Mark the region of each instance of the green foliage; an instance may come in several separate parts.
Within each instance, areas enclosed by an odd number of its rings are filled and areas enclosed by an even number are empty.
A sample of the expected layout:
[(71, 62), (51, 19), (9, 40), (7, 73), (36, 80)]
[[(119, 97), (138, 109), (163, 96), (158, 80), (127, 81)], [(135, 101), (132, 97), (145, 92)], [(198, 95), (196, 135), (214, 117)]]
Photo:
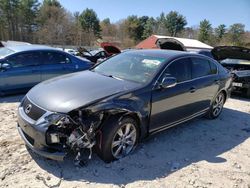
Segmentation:
[(106, 25), (110, 25), (111, 23), (109, 18), (107, 18), (103, 20), (102, 23)]
[(232, 45), (249, 46), (250, 42), (250, 32), (245, 31), (244, 25), (239, 23), (233, 24), (228, 28), (223, 24), (219, 25), (217, 28), (213, 29), (209, 21), (205, 19), (200, 22), (199, 28), (193, 27), (186, 27), (187, 23), (186, 18), (174, 10), (166, 14), (162, 12), (159, 16), (155, 18), (146, 16), (140, 16), (132, 15), (116, 23), (111, 23), (109, 17), (100, 22), (97, 15), (93, 9), (86, 9), (82, 12), (70, 13), (61, 5), (59, 0), (0, 0), (0, 40), (16, 40), (25, 41), (33, 43), (54, 44), (65, 45), (63, 44), (78, 45), (94, 45), (97, 39), (103, 37), (104, 41), (121, 43), (123, 47), (132, 47), (137, 43), (153, 34), (177, 36), (181, 37), (198, 39), (203, 42), (207, 43), (214, 46), (219, 45)]
[[(2, 38), (7, 38), (11, 40), (21, 40), (28, 41), (32, 40), (32, 36), (35, 24), (36, 21), (35, 21), (37, 14), (39, 6), (38, 0), (0, 0), (0, 12), (1, 16), (0, 23), (1, 24), (0, 28), (2, 28), (0, 32), (2, 36)], [(8, 31), (7, 33), (5, 32)]]
[(102, 36), (109, 37), (114, 37), (116, 36), (117, 28), (115, 24), (111, 23), (109, 18), (107, 18), (102, 21), (100, 23), (101, 28), (102, 32), (101, 31)]
[(198, 39), (202, 42), (209, 42), (211, 34), (212, 34), (212, 27), (209, 21), (205, 19), (201, 21), (199, 27), (199, 32)]
[(37, 29), (37, 24), (36, 19), (37, 17), (40, 4), (38, 1), (39, 0), (21, 0), (20, 3), (20, 22), (20, 26), (22, 29), (25, 34), (26, 32), (26, 36), (24, 33), (23, 40), (27, 41), (31, 41), (32, 39), (33, 31), (34, 33)]
[(152, 17), (150, 18), (149, 18), (146, 22), (144, 26), (144, 30), (143, 33), (142, 38), (145, 39), (152, 35), (154, 33), (156, 26), (156, 20)]
[(44, 0), (43, 3), (44, 6), (52, 6), (60, 8), (62, 8), (62, 7), (59, 1), (57, 0)]
[(97, 16), (97, 15), (94, 10), (86, 8), (81, 14), (79, 18), (80, 23), (83, 30), (89, 33), (93, 32), (96, 37), (101, 37), (100, 33), (101, 31), (100, 22)]
[(219, 25), (216, 29), (215, 27), (215, 35), (219, 40), (223, 38), (225, 36), (226, 32), (226, 25), (224, 24)]
[(175, 11), (173, 11), (169, 12), (166, 16), (166, 27), (171, 36), (175, 36), (179, 33), (184, 30), (184, 28), (187, 24), (186, 18), (182, 15)]
[(146, 24), (149, 18), (148, 16), (143, 16), (138, 18), (137, 16), (133, 15), (131, 16), (130, 16), (125, 20), (125, 24), (126, 30), (130, 38), (137, 42), (143, 39), (143, 35), (145, 27)]
[(71, 15), (67, 13), (63, 7), (56, 2), (58, 1), (44, 1), (39, 11), (38, 19), (38, 28), (36, 33), (37, 41), (38, 43), (53, 44), (59, 44), (63, 45), (69, 42), (68, 41), (68, 40), (72, 40), (70, 36), (72, 33), (71, 28), (73, 28), (73, 19), (71, 19)]
[(163, 35), (167, 35), (166, 22), (166, 18), (164, 13), (162, 12), (159, 17), (156, 18), (156, 34)]
[(245, 32), (245, 25), (238, 23), (231, 25), (228, 31), (228, 35), (229, 39), (233, 46), (234, 45), (242, 45), (243, 41), (243, 35)]

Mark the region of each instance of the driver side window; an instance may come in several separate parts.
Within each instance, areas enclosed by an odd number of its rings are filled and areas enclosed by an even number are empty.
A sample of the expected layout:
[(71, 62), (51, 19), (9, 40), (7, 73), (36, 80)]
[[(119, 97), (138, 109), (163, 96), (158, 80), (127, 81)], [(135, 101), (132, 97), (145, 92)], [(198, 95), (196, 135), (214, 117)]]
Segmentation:
[(166, 68), (164, 73), (162, 79), (167, 76), (171, 77), (175, 77), (177, 81), (177, 83), (183, 82), (189, 80), (191, 80), (191, 67), (192, 63), (190, 59), (191, 58), (182, 58), (184, 59), (180, 59), (173, 62)]

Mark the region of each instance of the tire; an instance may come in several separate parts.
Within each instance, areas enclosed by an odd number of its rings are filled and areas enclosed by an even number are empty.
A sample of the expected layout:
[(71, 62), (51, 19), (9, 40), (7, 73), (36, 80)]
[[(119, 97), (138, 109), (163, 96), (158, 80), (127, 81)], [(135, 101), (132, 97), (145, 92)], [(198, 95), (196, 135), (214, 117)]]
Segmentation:
[(219, 117), (220, 113), (221, 114), (223, 107), (223, 106), (225, 102), (225, 98), (226, 100), (224, 93), (222, 92), (220, 92), (215, 98), (208, 112), (207, 117), (210, 119), (214, 119), (218, 117)]
[(137, 144), (138, 143), (139, 133), (138, 125), (134, 119), (129, 117), (126, 117), (120, 120), (118, 119), (120, 118), (112, 118), (107, 121), (103, 126), (101, 131), (101, 135), (98, 140), (96, 146), (96, 151), (100, 158), (104, 161), (108, 163), (114, 160), (116, 160), (122, 158), (126, 156), (133, 151)]

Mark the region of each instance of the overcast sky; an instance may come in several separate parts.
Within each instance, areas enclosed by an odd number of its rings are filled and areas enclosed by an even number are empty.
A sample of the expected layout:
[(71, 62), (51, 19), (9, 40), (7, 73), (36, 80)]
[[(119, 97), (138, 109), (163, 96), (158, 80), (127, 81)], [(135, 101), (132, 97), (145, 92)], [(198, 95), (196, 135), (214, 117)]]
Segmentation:
[(206, 18), (211, 22), (213, 27), (215, 27), (223, 23), (228, 26), (234, 23), (241, 23), (245, 24), (247, 30), (250, 30), (250, 0), (59, 0), (62, 5), (67, 9), (72, 12), (78, 11), (81, 12), (86, 8), (90, 8), (94, 9), (98, 16), (100, 20), (105, 18), (109, 18), (113, 22), (119, 21), (121, 19), (125, 18), (129, 15), (134, 15), (143, 16), (143, 15), (156, 17), (160, 15), (161, 12), (167, 13), (172, 10), (177, 11), (182, 14), (186, 17), (188, 22), (188, 26), (197, 26), (201, 20)]

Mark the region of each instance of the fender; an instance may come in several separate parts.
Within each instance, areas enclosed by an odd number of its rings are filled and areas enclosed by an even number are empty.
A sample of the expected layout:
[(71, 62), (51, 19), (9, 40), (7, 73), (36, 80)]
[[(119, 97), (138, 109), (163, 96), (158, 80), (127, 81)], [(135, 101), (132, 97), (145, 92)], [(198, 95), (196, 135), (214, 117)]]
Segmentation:
[(83, 110), (87, 110), (93, 113), (96, 113), (103, 112), (109, 116), (115, 116), (119, 115), (122, 118), (126, 116), (132, 116), (137, 121), (140, 128), (140, 138), (145, 138), (148, 134), (149, 123), (150, 113), (150, 101), (145, 100), (147, 101), (138, 100), (138, 96), (136, 101), (135, 99), (134, 101), (134, 97), (131, 98), (122, 100), (120, 99), (115, 99), (103, 102), (98, 103), (94, 105), (92, 105), (86, 108), (83, 108)]

